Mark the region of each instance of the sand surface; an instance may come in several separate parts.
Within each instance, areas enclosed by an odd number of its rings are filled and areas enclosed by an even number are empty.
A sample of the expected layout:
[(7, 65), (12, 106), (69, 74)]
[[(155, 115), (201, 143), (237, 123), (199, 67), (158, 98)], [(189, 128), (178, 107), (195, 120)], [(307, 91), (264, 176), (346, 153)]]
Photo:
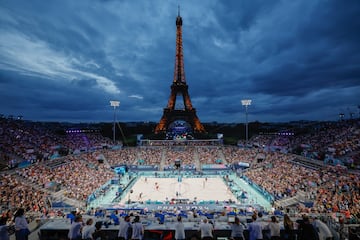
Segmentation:
[(188, 199), (192, 201), (196, 198), (197, 202), (204, 200), (204, 201), (215, 200), (222, 201), (231, 199), (232, 201), (237, 202), (236, 197), (234, 196), (221, 178), (182, 178), (179, 183), (178, 178), (163, 178), (141, 177), (137, 181), (132, 188), (132, 193), (128, 193), (122, 200), (121, 203), (125, 203), (130, 198), (131, 201), (146, 201), (150, 199), (152, 201), (166, 201), (166, 199), (170, 200), (174, 198)]

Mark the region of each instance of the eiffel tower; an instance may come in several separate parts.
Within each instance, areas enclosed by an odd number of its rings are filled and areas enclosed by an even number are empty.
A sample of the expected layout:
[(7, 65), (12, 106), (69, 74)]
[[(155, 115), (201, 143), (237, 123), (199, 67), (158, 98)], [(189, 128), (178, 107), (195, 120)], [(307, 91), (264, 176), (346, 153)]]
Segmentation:
[[(163, 115), (161, 119), (157, 125), (155, 129), (155, 134), (167, 132), (169, 128), (174, 122), (179, 121), (184, 121), (191, 126), (191, 130), (196, 133), (205, 133), (205, 128), (204, 128), (196, 114), (196, 109), (192, 105), (188, 91), (188, 86), (185, 79), (184, 66), (183, 52), (182, 41), (182, 19), (180, 15), (180, 8), (178, 11), (178, 15), (176, 19), (176, 50), (175, 65), (173, 82), (171, 86), (171, 92), (169, 100), (166, 108), (164, 108)], [(178, 103), (176, 105), (177, 97), (182, 98), (184, 104), (179, 108)]]

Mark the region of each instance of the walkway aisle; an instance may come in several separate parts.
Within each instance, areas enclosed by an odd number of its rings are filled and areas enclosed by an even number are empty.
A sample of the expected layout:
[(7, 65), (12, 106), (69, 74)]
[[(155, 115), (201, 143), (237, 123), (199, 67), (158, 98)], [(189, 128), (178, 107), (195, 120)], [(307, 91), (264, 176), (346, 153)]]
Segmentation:
[(201, 164), (199, 158), (199, 154), (198, 149), (197, 147), (193, 147), (195, 148), (194, 155), (194, 164), (197, 171), (201, 171)]
[(244, 204), (259, 204), (265, 208), (265, 210), (271, 210), (271, 204), (263, 195), (253, 188), (244, 180), (238, 177), (234, 174), (230, 174), (232, 175), (229, 175), (230, 179), (233, 180), (234, 184), (235, 184), (239, 187), (241, 191), (243, 191), (247, 192), (248, 199), (246, 199), (244, 200)]
[[(92, 207), (95, 208), (99, 206), (111, 206), (116, 205), (119, 203), (111, 202), (117, 197), (117, 193), (119, 189), (120, 185), (116, 184), (112, 184), (110, 188), (106, 193), (105, 195), (99, 197), (91, 202), (88, 206), (88, 207)], [(126, 186), (128, 183), (128, 175), (126, 174), (121, 178), (120, 183), (121, 185)]]
[(167, 152), (166, 148), (163, 148), (162, 150), (159, 169), (161, 171), (165, 170), (164, 169), (164, 167), (166, 163), (166, 150)]

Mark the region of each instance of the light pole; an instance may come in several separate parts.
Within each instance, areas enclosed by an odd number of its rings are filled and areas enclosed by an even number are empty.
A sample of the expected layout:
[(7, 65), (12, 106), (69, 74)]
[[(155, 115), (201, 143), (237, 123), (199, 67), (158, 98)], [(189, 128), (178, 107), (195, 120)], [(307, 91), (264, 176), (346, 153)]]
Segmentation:
[(245, 100), (241, 100), (242, 105), (245, 106), (245, 111), (246, 123), (245, 127), (246, 129), (245, 128), (246, 132), (246, 148), (248, 144), (248, 106), (250, 106), (252, 101), (253, 100), (247, 99), (243, 99)]
[(116, 107), (119, 107), (120, 103), (120, 101), (110, 101), (110, 107), (111, 105), (114, 109), (114, 113), (113, 128), (113, 142), (115, 145), (115, 130), (116, 114)]
[(341, 112), (342, 113), (339, 113), (340, 122), (341, 121), (345, 120), (344, 119), (345, 114)]

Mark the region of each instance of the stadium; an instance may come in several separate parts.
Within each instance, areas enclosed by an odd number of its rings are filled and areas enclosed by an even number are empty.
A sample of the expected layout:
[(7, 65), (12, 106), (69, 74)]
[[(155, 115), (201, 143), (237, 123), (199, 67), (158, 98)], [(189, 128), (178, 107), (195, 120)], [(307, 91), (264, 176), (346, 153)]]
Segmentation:
[[(188, 71), (203, 81), (194, 83), (206, 95), (195, 96), (196, 102), (207, 108), (209, 122), (202, 122), (191, 100), (185, 75), (182, 30), (183, 22), (178, 5), (176, 18), (175, 67), (168, 100), (157, 122), (147, 121), (159, 112), (157, 98), (163, 94), (162, 84), (150, 72), (154, 71), (161, 77), (167, 74), (164, 67), (169, 58), (159, 55), (166, 52), (163, 20), (169, 14), (163, 8), (157, 9), (151, 4), (143, 9), (121, 1), (103, 1), (68, 3), (72, 18), (68, 24), (65, 10), (58, 12), (54, 5), (40, 4), (26, 4), (24, 12), (33, 18), (15, 14), (20, 8), (9, 1), (0, 10), (1, 29), (0, 48), (0, 85), (12, 88), (0, 87), (4, 113), (0, 115), (0, 240), (199, 240), (356, 240), (360, 239), (360, 118), (349, 108), (349, 117), (342, 109), (337, 120), (304, 120), (284, 122), (287, 119), (315, 115), (320, 119), (335, 115), (331, 103), (342, 108), (354, 98), (358, 101), (358, 77), (349, 73), (359, 73), (358, 66), (345, 62), (355, 50), (340, 46), (338, 37), (324, 54), (307, 47), (295, 56), (281, 53), (280, 49), (299, 44), (297, 39), (267, 46), (271, 41), (282, 36), (267, 36), (265, 41), (260, 41), (266, 30), (285, 23), (284, 29), (289, 29), (288, 20), (275, 16), (280, 22), (267, 26), (272, 20), (255, 19), (251, 25), (245, 18), (235, 24), (232, 19), (238, 19), (238, 13), (229, 14), (234, 7), (226, 4), (222, 7), (212, 5), (200, 14), (193, 14), (201, 24), (189, 27), (197, 41), (195, 34), (202, 33), (205, 37), (196, 53), (203, 53), (202, 58), (193, 54), (192, 62), (202, 70)], [(256, 110), (283, 122), (268, 122), (248, 121), (248, 109), (254, 105), (260, 107)], [(118, 121), (119, 95), (127, 100), (126, 113), (142, 122)], [(289, 17), (292, 9), (300, 3), (292, 4), (282, 1), (285, 10), (279, 11), (277, 4), (269, 4), (275, 9), (258, 12), (266, 16), (278, 12)], [(316, 11), (307, 5), (308, 13), (324, 16), (330, 23), (333, 18), (321, 4), (314, 4)], [(237, 91), (241, 91), (241, 106), (245, 111), (245, 123), (236, 123)], [(310, 35), (319, 32), (328, 33), (334, 30), (300, 29), (300, 39), (315, 41)], [(41, 19), (38, 9), (48, 9), (51, 15), (59, 16), (52, 25)], [(22, 109), (36, 119), (46, 118), (54, 121), (27, 120), (24, 116), (10, 115), (9, 111)], [(348, 16), (357, 12), (349, 5), (345, 8), (336, 5), (332, 8)], [(113, 121), (99, 121), (109, 110), (113, 111)], [(268, 55), (286, 59), (282, 66), (278, 60), (268, 64)], [(309, 106), (322, 98), (322, 110)], [(161, 20), (151, 21), (145, 13), (151, 11), (151, 18), (157, 15), (162, 16)], [(225, 114), (231, 123), (219, 123), (211, 118), (222, 119)], [(328, 59), (342, 59), (343, 69)], [(322, 86), (312, 91), (308, 89), (315, 86), (314, 75)], [(95, 99), (110, 103), (106, 111)], [(242, 96), (251, 94), (262, 101), (254, 104), (253, 99)], [(220, 11), (219, 17), (211, 17), (209, 9)], [(44, 29), (56, 31), (59, 35), (40, 33)], [(303, 52), (307, 52), (304, 62), (291, 62), (302, 57)], [(157, 34), (139, 35), (150, 28)], [(87, 123), (74, 123), (82, 113), (88, 113), (80, 117)], [(22, 91), (10, 83), (24, 80), (20, 84)], [(199, 59), (205, 59), (209, 64), (204, 69)], [(333, 92), (339, 95), (339, 101), (330, 99)], [(71, 43), (69, 48), (62, 47), (62, 41)], [(239, 25), (240, 34), (229, 24)], [(121, 34), (114, 35), (113, 24)], [(215, 55), (220, 61), (209, 63)], [(343, 87), (342, 92), (336, 88), (336, 82)], [(96, 13), (85, 20), (81, 18), (91, 13)], [(62, 29), (55, 26), (59, 23), (67, 25)], [(273, 106), (283, 103), (277, 112)], [(316, 65), (320, 60), (325, 55), (326, 61)], [(337, 36), (352, 35), (344, 31)], [(83, 105), (98, 106), (90, 110)], [(75, 54), (68, 50), (72, 47), (77, 50)], [(87, 51), (92, 53), (90, 58), (85, 57)], [(18, 31), (24, 25), (27, 31)], [(343, 29), (336, 24), (332, 28)], [(323, 9), (323, 15), (316, 12)], [(228, 35), (222, 36), (226, 29)]]
[[(360, 123), (358, 119), (337, 122), (313, 123), (296, 132), (292, 128), (293, 134), (288, 134), (283, 131), (276, 134), (252, 134), (247, 145), (240, 139), (237, 145), (225, 145), (223, 139), (188, 140), (184, 139), (166, 140), (139, 139), (137, 146), (124, 146), (122, 140), (117, 140), (115, 145), (111, 138), (102, 136), (100, 130), (76, 129), (67, 125), (38, 123), (15, 119), (1, 118), (2, 154), (1, 188), (2, 192), (1, 204), (3, 217), (10, 216), (20, 207), (25, 208), (27, 217), (33, 230), (32, 239), (66, 239), (70, 224), (69, 213), (82, 214), (84, 218), (93, 218), (107, 226), (104, 230), (109, 239), (115, 239), (118, 229), (118, 221), (125, 215), (140, 216), (145, 227), (145, 239), (165, 239), (166, 234), (173, 236), (173, 225), (177, 215), (182, 214), (188, 238), (196, 239), (199, 223), (204, 217), (212, 220), (215, 225), (215, 236), (219, 239), (228, 237), (230, 230), (228, 218), (234, 214), (247, 224), (254, 212), (262, 212), (264, 224), (274, 215), (282, 222), (285, 214), (289, 215), (295, 223), (305, 215), (324, 219), (334, 232), (352, 239), (357, 239), (359, 211), (359, 172), (359, 129)], [(330, 135), (344, 136), (336, 139), (336, 144), (327, 142)], [(309, 130), (305, 135), (297, 134), (305, 129), (324, 129), (315, 133)], [(301, 154), (293, 154), (294, 149), (302, 146)], [(322, 160), (319, 156), (320, 150), (326, 153)], [(312, 142), (312, 146), (303, 146), (307, 142)], [(286, 232), (282, 226), (282, 238)], [(60, 127), (64, 130), (63, 134), (59, 134)]]

